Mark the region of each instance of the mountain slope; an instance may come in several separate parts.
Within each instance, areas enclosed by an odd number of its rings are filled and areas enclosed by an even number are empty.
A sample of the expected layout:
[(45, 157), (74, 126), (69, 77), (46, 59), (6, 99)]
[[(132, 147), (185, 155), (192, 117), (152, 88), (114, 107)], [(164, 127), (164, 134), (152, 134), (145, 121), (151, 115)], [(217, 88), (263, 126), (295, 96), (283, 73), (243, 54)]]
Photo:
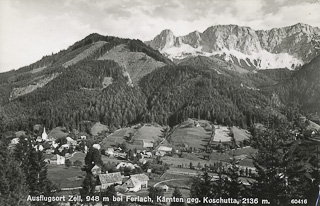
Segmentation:
[(305, 111), (313, 113), (320, 113), (320, 104), (319, 106), (320, 100), (320, 56), (315, 57), (310, 63), (305, 65), (299, 70), (293, 73), (291, 77), (286, 81), (279, 84), (276, 89), (280, 97), (282, 97), (283, 101), (287, 103), (298, 103), (302, 108)]
[(181, 59), (190, 56), (200, 55), (207, 56), (215, 56), (238, 65), (245, 68), (257, 69), (283, 68), (294, 69), (301, 66), (320, 54), (320, 29), (316, 27), (312, 27), (308, 25), (300, 23), (292, 26), (267, 30), (254, 30), (248, 27), (242, 27), (235, 25), (220, 25), (209, 27), (202, 33), (196, 31), (184, 36), (177, 37), (169, 30), (165, 30), (152, 40), (145, 43), (172, 59)]
[[(300, 94), (302, 104), (316, 106), (318, 86), (318, 58), (294, 73), (294, 74), (283, 72), (283, 78), (278, 78), (279, 71), (257, 72), (243, 68), (215, 57), (189, 57), (179, 61), (177, 66), (157, 51), (138, 40), (123, 39), (92, 34), (59, 53), (47, 56), (35, 63), (15, 71), (0, 74), (0, 106), (1, 112), (0, 125), (5, 125), (6, 130), (32, 129), (33, 124), (43, 124), (48, 128), (53, 128), (57, 126), (65, 126), (69, 129), (77, 129), (84, 131), (88, 130), (88, 125), (97, 122), (107, 125), (111, 130), (139, 122), (156, 122), (163, 125), (174, 125), (190, 118), (205, 119), (227, 125), (237, 125), (245, 127), (257, 122), (263, 123), (270, 117), (285, 118), (281, 112), (285, 113), (273, 104), (274, 95), (276, 91), (285, 107), (295, 95), (294, 91)], [(315, 95), (311, 103), (302, 99), (308, 97), (302, 94)], [(300, 81), (305, 82), (302, 87), (298, 87)]]

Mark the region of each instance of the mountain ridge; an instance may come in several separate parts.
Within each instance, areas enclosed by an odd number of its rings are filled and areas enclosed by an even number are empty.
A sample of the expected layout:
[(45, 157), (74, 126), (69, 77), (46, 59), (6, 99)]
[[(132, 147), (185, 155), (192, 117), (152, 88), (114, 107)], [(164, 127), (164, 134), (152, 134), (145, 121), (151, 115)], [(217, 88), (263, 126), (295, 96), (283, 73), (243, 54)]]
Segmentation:
[(243, 67), (257, 68), (260, 69), (283, 68), (293, 69), (301, 67), (304, 64), (309, 62), (316, 56), (320, 54), (320, 29), (303, 23), (299, 23), (295, 25), (267, 30), (254, 30), (249, 27), (244, 27), (236, 25), (217, 25), (209, 27), (203, 32), (195, 31), (183, 36), (176, 37), (171, 30), (167, 29), (163, 31), (152, 40), (144, 42), (153, 48), (158, 50), (166, 56), (172, 59), (182, 59), (188, 56), (194, 56), (198, 55), (209, 56), (215, 56)]

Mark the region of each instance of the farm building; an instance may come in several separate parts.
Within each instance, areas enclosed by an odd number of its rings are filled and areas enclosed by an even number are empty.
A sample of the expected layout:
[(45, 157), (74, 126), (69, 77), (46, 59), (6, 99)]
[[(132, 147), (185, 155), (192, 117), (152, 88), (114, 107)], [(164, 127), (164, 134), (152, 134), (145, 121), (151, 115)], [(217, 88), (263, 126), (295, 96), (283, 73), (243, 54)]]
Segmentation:
[(123, 184), (122, 183), (122, 177), (120, 172), (114, 172), (116, 173), (100, 174), (99, 173), (99, 178), (101, 185), (102, 186), (98, 186), (100, 190), (101, 187), (101, 189), (105, 189), (111, 185)]

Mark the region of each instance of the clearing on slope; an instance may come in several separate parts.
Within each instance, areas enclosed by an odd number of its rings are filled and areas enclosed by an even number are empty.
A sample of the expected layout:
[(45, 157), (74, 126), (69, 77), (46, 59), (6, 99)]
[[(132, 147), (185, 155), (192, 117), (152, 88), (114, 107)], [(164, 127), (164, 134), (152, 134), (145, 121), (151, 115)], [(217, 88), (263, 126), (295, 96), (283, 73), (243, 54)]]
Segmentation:
[(166, 65), (163, 62), (157, 61), (150, 57), (144, 53), (140, 52), (131, 52), (124, 44), (120, 44), (122, 45), (117, 46), (99, 58), (98, 60), (113, 60), (116, 62), (128, 72), (132, 81), (135, 84), (144, 76), (155, 70), (155, 69)]
[(103, 41), (99, 41), (94, 43), (89, 48), (83, 51), (72, 59), (64, 63), (63, 66), (64, 67), (66, 68), (67, 67), (77, 63), (78, 62), (87, 58), (94, 54), (97, 50), (106, 44), (108, 42)]
[[(143, 147), (143, 141), (153, 142), (153, 143), (158, 141), (162, 138), (159, 137), (161, 134), (162, 127), (157, 125), (148, 125), (150, 124), (139, 127), (134, 127), (136, 126), (126, 128), (122, 128), (116, 131), (108, 136), (102, 141), (101, 146), (101, 147), (105, 149), (110, 147), (114, 147), (121, 143), (126, 142), (127, 148), (130, 149), (135, 149), (133, 148), (142, 149)], [(129, 133), (133, 133), (133, 137), (132, 140), (128, 141)]]

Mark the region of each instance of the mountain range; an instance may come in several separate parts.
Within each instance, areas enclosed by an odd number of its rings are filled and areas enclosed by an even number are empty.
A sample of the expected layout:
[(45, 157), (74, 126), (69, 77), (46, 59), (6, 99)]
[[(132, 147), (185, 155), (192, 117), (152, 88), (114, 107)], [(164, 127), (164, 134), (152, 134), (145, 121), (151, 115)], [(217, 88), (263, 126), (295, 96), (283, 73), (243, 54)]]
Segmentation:
[(293, 69), (298, 68), (307, 63), (320, 54), (320, 29), (306, 24), (299, 23), (295, 25), (281, 28), (276, 28), (269, 30), (254, 30), (249, 27), (243, 27), (235, 25), (218, 25), (207, 28), (203, 33), (195, 31), (184, 36), (175, 37), (171, 30), (164, 30), (152, 40), (144, 43), (159, 51), (172, 60), (181, 59), (190, 56), (214, 56), (248, 69), (265, 69), (284, 68)]
[[(48, 129), (64, 125), (70, 129), (88, 130), (88, 124), (100, 122), (113, 129), (139, 122), (156, 122), (160, 124), (173, 126), (190, 117), (215, 121), (220, 124), (246, 127), (258, 122), (263, 123), (271, 117), (286, 118), (292, 105), (298, 105), (301, 113), (310, 114), (317, 119), (319, 112), (320, 83), (319, 40), (319, 29), (303, 24), (298, 24), (288, 27), (266, 31), (255, 31), (249, 28), (232, 25), (210, 27), (204, 33), (194, 32), (184, 37), (176, 37), (167, 29), (153, 40), (145, 43), (139, 40), (118, 38), (94, 33), (75, 43), (65, 50), (49, 55), (30, 65), (0, 74), (0, 130), (30, 129), (35, 124), (44, 124)], [(253, 57), (257, 53), (262, 55)], [(265, 66), (269, 70), (262, 70)]]

